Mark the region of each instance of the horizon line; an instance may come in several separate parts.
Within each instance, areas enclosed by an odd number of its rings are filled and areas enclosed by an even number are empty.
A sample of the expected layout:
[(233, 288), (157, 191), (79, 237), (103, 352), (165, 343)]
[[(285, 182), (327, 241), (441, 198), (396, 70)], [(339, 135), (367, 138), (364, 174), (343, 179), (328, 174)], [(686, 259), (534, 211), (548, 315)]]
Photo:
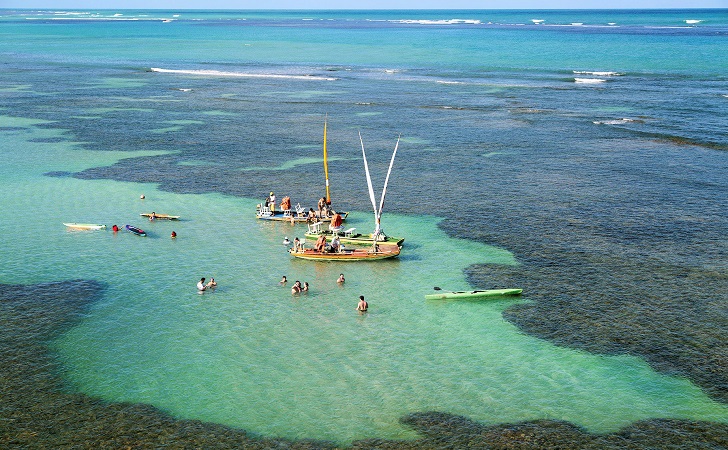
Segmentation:
[(122, 7), (118, 8), (108, 7), (95, 8), (73, 7), (0, 7), (0, 10), (93, 10), (102, 11), (134, 10), (145, 11), (149, 10), (168, 11), (492, 11), (496, 10), (501, 11), (620, 11), (624, 10), (633, 11), (645, 10), (656, 11), (697, 10), (728, 10), (728, 7), (714, 7), (710, 6), (698, 7), (646, 7), (596, 8), (585, 7), (581, 8), (501, 8), (496, 7), (490, 8), (287, 8), (215, 8), (188, 7), (184, 8), (159, 8), (155, 7), (143, 8), (134, 8)]

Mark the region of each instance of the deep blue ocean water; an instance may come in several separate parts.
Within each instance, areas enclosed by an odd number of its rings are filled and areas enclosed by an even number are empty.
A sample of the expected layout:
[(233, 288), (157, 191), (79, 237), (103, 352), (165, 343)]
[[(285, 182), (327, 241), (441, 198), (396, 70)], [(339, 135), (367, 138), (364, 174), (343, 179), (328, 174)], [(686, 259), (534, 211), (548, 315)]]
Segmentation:
[[(728, 119), (728, 10), (586, 11), (0, 11), (0, 110), (2, 207), (0, 284), (92, 279), (107, 284), (103, 301), (52, 345), (69, 388), (108, 400), (150, 403), (177, 417), (217, 422), (268, 436), (327, 439), (343, 442), (366, 437), (411, 438), (416, 436), (396, 421), (405, 413), (434, 410), (463, 415), (487, 424), (546, 418), (572, 422), (592, 432), (610, 432), (637, 420), (668, 417), (728, 422), (725, 404), (705, 394), (719, 384), (689, 379), (690, 369), (654, 371), (646, 354), (594, 355), (529, 336), (500, 316), (512, 303), (431, 304), (422, 299), (434, 284), (462, 290), (504, 281), (497, 267), (521, 267), (530, 274), (523, 300), (549, 303), (573, 294), (591, 304), (588, 313), (575, 301), (570, 314), (651, 314), (650, 293), (683, 303), (662, 322), (629, 327), (636, 337), (675, 327), (674, 342), (664, 343), (664, 359), (680, 359), (677, 343), (694, 342), (678, 325), (695, 320), (694, 334), (710, 333), (726, 319)], [(378, 193), (396, 140), (402, 136), (385, 206), (384, 228), (407, 239), (398, 262), (357, 266), (302, 264), (281, 251), (280, 240), (301, 230), (256, 222), (251, 211), (270, 190), (311, 207), (322, 193), (321, 148), (323, 121), (328, 115), (331, 182), (335, 205), (353, 211), (350, 223), (364, 231), (372, 223), (357, 131), (362, 133)], [(150, 229), (147, 241), (110, 233), (68, 233), (61, 222), (137, 223)], [(313, 281), (312, 297), (293, 298), (276, 285), (283, 273)], [(188, 219), (177, 224), (139, 222), (138, 214), (151, 208)], [(216, 276), (222, 288), (202, 298), (190, 288), (201, 274)], [(588, 346), (590, 337), (557, 316), (542, 320)], [(372, 313), (363, 320), (350, 303), (362, 292), (372, 299)], [(346, 289), (328, 282), (346, 270)], [(664, 283), (665, 272), (681, 281)], [(134, 265), (133, 276), (119, 268)], [(352, 392), (351, 385), (372, 387)]]

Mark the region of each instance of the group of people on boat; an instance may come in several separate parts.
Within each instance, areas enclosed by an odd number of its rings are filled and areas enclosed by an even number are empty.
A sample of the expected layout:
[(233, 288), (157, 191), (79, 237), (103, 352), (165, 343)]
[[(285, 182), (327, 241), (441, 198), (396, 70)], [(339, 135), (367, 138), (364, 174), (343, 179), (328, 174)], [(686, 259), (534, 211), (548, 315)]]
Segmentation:
[[(318, 200), (317, 207), (317, 211), (310, 207), (308, 213), (305, 210), (297, 211), (297, 214), (301, 217), (305, 216), (308, 222), (314, 223), (323, 219), (339, 216), (341, 218), (331, 207), (331, 202), (324, 197), (322, 197)], [(265, 198), (264, 206), (269, 209), (271, 213), (275, 213), (276, 201), (276, 195), (271, 191), (269, 195)], [(284, 196), (281, 200), (279, 206), (281, 211), (290, 211), (292, 208), (292, 203), (289, 196)]]
[(327, 252), (332, 253), (336, 253), (340, 252), (343, 248), (341, 244), (339, 236), (335, 235), (329, 245), (327, 245), (327, 239), (325, 235), (321, 234), (314, 245), (314, 251), (321, 253)]

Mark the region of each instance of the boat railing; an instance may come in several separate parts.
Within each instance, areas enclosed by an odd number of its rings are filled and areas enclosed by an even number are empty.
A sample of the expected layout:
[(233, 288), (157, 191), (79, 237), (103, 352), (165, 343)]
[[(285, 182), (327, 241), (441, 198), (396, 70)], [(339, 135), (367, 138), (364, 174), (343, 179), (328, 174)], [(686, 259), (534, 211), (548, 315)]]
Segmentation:
[(269, 217), (273, 214), (272, 213), (269, 207), (265, 206), (259, 205), (257, 213), (258, 218), (259, 217)]
[(308, 224), (308, 232), (311, 234), (320, 234), (321, 232), (321, 227), (323, 223), (323, 222), (320, 221), (312, 224)]

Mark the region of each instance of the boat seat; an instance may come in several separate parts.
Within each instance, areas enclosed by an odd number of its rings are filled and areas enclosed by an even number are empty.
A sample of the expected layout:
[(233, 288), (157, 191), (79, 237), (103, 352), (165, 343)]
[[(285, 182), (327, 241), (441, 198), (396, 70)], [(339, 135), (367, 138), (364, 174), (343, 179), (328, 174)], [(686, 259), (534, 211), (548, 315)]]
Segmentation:
[(306, 213), (305, 209), (302, 207), (301, 207), (300, 203), (298, 203), (295, 209), (297, 217), (303, 217)]
[(291, 209), (286, 209), (288, 210), (283, 210), (283, 217), (288, 218), (292, 217), (291, 216)]
[(260, 217), (269, 217), (273, 214), (272, 213), (269, 207), (263, 206), (261, 206), (258, 211), (257, 215)]
[(350, 228), (344, 231), (344, 237), (352, 237), (356, 230), (356, 228)]
[(334, 234), (338, 234), (342, 232), (344, 228), (344, 226), (343, 225), (336, 227), (329, 225), (329, 230)]

